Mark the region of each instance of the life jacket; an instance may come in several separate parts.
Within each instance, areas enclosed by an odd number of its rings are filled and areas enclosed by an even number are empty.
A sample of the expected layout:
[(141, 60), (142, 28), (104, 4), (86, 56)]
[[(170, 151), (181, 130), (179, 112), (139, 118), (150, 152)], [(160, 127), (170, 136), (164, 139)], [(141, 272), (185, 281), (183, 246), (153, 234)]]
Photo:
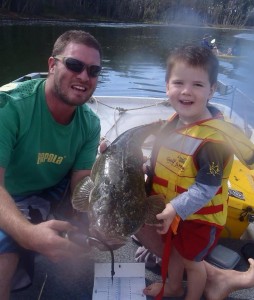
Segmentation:
[[(202, 122), (169, 131), (165, 137), (160, 140), (158, 148), (154, 158), (154, 174), (152, 178), (152, 194), (163, 194), (168, 202), (180, 194), (186, 191), (195, 181), (198, 171), (198, 167), (196, 161), (196, 156), (198, 151), (206, 142), (225, 143), (224, 137), (217, 129), (212, 127), (200, 126)], [(223, 171), (222, 183), (214, 197), (201, 209), (187, 218), (189, 220), (195, 220), (199, 222), (210, 223), (216, 226), (221, 227), (225, 224), (227, 216), (228, 184), (227, 184), (233, 161), (233, 155), (229, 155), (228, 161), (225, 164)], [(217, 165), (211, 165), (210, 173), (214, 174), (219, 171)]]
[[(172, 200), (177, 195), (187, 190), (188, 184), (192, 184), (195, 180), (195, 174), (197, 174), (198, 168), (194, 161), (198, 151), (207, 140), (212, 141), (226, 143), (232, 151), (245, 166), (254, 169), (254, 146), (239, 129), (234, 127), (234, 125), (217, 119), (212, 119), (196, 124), (192, 127), (173, 131), (177, 123), (176, 114), (169, 123), (164, 127), (160, 131), (153, 148), (151, 159), (151, 169), (149, 171), (146, 186), (147, 193), (161, 193), (169, 196), (168, 201)], [(205, 222), (212, 223), (220, 227), (225, 224), (227, 215), (227, 182), (233, 161), (233, 155), (229, 155), (229, 159), (224, 166), (222, 182), (221, 186), (212, 200), (206, 206), (187, 218), (200, 222)], [(167, 275), (171, 244), (172, 228), (169, 228), (168, 232), (165, 236), (165, 242), (162, 261), (162, 276), (163, 282), (161, 290), (155, 300), (162, 300)], [(218, 110), (215, 115), (213, 106), (208, 108), (214, 117), (221, 118), (222, 116)], [(217, 172), (216, 166), (211, 166), (210, 172)], [(173, 142), (183, 142), (178, 145)], [(155, 175), (160, 173), (160, 177)], [(174, 139), (170, 140), (171, 136)]]
[(214, 129), (218, 131), (218, 133), (222, 135), (225, 142), (232, 151), (241, 162), (244, 165), (250, 169), (254, 169), (254, 144), (246, 136), (241, 129), (234, 124), (224, 121), (220, 119), (210, 119), (198, 125), (205, 128), (209, 128)]

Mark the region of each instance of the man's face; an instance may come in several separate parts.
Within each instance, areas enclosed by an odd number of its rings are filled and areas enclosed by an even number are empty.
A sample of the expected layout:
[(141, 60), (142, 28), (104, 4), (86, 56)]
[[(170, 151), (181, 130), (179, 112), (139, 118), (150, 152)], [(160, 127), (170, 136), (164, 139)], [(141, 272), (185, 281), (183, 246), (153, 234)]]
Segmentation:
[(49, 70), (51, 78), (50, 80), (53, 80), (53, 92), (58, 99), (66, 104), (73, 106), (78, 106), (83, 104), (89, 100), (97, 86), (98, 77), (92, 77), (86, 68), (80, 72), (76, 72), (68, 68), (68, 64), (66, 67), (66, 57), (75, 59), (83, 63), (88, 66), (100, 66), (100, 53), (96, 49), (86, 46), (82, 44), (70, 43), (65, 49), (63, 53), (55, 58), (50, 57), (49, 62)]

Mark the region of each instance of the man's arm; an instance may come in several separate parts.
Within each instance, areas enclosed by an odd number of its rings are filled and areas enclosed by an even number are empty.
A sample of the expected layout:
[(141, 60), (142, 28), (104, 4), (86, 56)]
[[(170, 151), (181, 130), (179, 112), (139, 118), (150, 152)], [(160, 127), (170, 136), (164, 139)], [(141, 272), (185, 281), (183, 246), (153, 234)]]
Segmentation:
[(14, 201), (4, 187), (4, 176), (5, 170), (0, 167), (0, 229), (4, 230), (8, 234), (21, 246), (24, 248), (32, 250), (42, 254), (46, 256), (53, 261), (57, 262), (67, 258), (75, 257), (75, 255), (79, 255), (84, 253), (84, 249), (76, 244), (60, 236), (60, 233), (78, 229), (68, 222), (55, 220), (46, 221), (36, 225), (30, 223), (22, 214), (17, 207)]
[(20, 233), (20, 228), (24, 228), (30, 227), (30, 223), (22, 214), (17, 207), (15, 203), (9, 194), (4, 187), (4, 179), (5, 169), (0, 167), (0, 228), (2, 229), (12, 236), (18, 243), (22, 244), (22, 236)]
[(72, 172), (71, 178), (70, 189), (71, 189), (71, 193), (73, 192), (75, 187), (81, 180), (87, 176), (90, 176), (91, 172), (91, 170), (80, 170)]

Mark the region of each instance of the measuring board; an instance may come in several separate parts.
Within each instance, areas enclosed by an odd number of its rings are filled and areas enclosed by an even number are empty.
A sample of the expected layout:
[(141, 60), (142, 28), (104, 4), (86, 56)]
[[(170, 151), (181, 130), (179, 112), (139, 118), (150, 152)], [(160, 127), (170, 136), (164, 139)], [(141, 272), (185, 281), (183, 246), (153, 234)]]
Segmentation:
[(93, 300), (145, 300), (146, 296), (142, 292), (145, 287), (145, 263), (115, 263), (114, 266), (115, 270), (115, 274), (113, 280), (113, 284), (111, 277), (111, 263), (96, 263), (95, 266), (94, 282), (93, 293)]

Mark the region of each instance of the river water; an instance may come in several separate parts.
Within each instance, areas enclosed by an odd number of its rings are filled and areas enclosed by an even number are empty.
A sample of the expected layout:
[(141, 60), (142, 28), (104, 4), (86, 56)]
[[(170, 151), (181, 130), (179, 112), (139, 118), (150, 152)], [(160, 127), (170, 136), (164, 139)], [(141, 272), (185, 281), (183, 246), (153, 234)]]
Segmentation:
[(248, 97), (253, 98), (253, 67), (254, 33), (250, 30), (236, 30), (165, 25), (98, 23), (61, 22), (47, 22), (46, 21), (16, 23), (10, 22), (0, 23), (0, 64), (1, 68), (0, 77), (0, 85), (32, 72), (47, 71), (47, 60), (51, 53), (52, 46), (56, 38), (63, 32), (70, 29), (82, 29), (88, 31), (98, 39), (103, 49), (103, 69), (95, 95), (119, 95), (165, 97), (165, 63), (170, 50), (186, 43), (194, 43), (199, 44), (204, 34), (208, 33), (214, 38), (219, 49), (224, 53), (231, 47), (236, 39), (240, 39), (242, 59), (236, 61), (228, 59), (220, 60), (220, 70), (219, 79), (227, 85), (233, 85), (242, 90)]

